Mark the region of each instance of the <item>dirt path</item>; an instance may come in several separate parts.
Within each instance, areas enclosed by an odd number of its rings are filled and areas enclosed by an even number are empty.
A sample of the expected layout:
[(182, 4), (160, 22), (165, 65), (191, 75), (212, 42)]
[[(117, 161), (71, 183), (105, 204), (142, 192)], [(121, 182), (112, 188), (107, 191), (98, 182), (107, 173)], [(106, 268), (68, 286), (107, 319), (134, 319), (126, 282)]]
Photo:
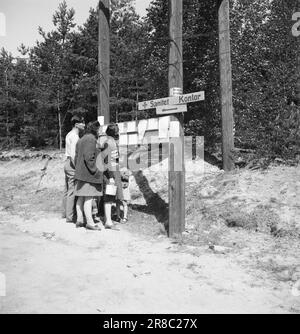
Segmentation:
[(12, 219), (2, 213), (0, 228), (0, 271), (6, 275), (7, 283), (6, 297), (0, 297), (0, 313), (216, 313), (279, 313), (292, 311), (286, 297), (291, 295), (289, 291), (277, 291), (268, 283), (261, 285), (250, 275), (243, 270), (231, 258), (224, 255), (210, 254), (204, 249), (199, 249), (197, 255), (188, 254), (187, 249), (171, 242), (165, 238), (159, 241), (147, 240), (131, 234), (125, 230), (95, 232), (76, 229), (53, 216), (34, 222), (26, 222), (16, 216)]
[[(240, 214), (239, 219), (243, 218), (242, 205), (246, 209), (251, 208), (253, 198), (278, 214), (289, 217), (281, 227), (289, 231), (297, 231), (299, 223), (298, 190), (299, 170), (286, 168), (264, 173), (244, 171), (233, 175), (223, 175), (208, 166), (208, 172), (201, 177), (191, 173), (187, 190), (187, 234), (184, 242), (173, 242), (166, 237), (158, 214), (166, 209), (166, 188), (163, 173), (145, 171), (138, 179), (143, 187), (143, 197), (132, 181), (132, 196), (134, 201), (128, 226), (121, 226), (119, 231), (94, 232), (76, 228), (60, 219), (63, 172), (63, 159), (53, 160), (39, 192), (36, 190), (45, 161), (41, 159), (31, 159), (24, 161), (15, 160), (0, 163), (0, 273), (5, 274), (7, 282), (6, 297), (0, 297), (0, 313), (183, 313), (300, 313), (300, 297), (292, 296), (292, 289), (300, 277), (300, 251), (298, 239), (273, 237), (270, 233), (257, 233), (248, 229), (229, 228), (221, 221), (215, 219), (213, 213), (235, 203), (234, 211)], [(208, 248), (208, 242), (229, 247), (229, 251), (218, 255)], [(259, 212), (255, 215), (263, 222), (269, 217)], [(258, 189), (264, 183), (264, 196)], [(154, 200), (147, 202), (147, 194)]]

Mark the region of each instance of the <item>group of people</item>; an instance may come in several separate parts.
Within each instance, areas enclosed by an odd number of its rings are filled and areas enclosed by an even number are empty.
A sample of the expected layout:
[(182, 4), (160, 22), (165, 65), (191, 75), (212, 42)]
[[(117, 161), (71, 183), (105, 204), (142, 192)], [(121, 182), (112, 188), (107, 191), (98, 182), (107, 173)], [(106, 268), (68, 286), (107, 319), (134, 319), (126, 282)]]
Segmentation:
[[(100, 136), (100, 125), (98, 121), (90, 122), (85, 126), (84, 119), (79, 116), (73, 116), (71, 120), (72, 126), (72, 130), (67, 134), (65, 142), (66, 152), (66, 161), (64, 166), (65, 178), (65, 187), (63, 201), (63, 218), (65, 218), (67, 223), (71, 223), (76, 224), (76, 227), (84, 227), (90, 230), (100, 230), (104, 227), (110, 229), (114, 228), (117, 223), (126, 223), (128, 220), (128, 203), (130, 199), (129, 186), (129, 173), (127, 169), (120, 170), (119, 151), (118, 147), (119, 133), (119, 129), (117, 124), (109, 124), (106, 130), (106, 136)], [(116, 208), (116, 216), (112, 218), (112, 207), (114, 204)], [(121, 207), (123, 207), (122, 217), (121, 215)]]

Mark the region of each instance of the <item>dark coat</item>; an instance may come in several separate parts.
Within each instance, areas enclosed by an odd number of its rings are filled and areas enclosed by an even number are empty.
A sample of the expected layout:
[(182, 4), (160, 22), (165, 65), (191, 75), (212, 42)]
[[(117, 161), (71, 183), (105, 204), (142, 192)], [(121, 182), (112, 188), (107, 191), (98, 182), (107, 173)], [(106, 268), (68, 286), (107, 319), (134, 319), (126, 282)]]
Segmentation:
[(98, 153), (96, 146), (96, 139), (94, 135), (90, 134), (86, 134), (78, 141), (76, 146), (75, 165), (75, 179), (78, 180), (90, 183), (103, 184), (103, 174), (96, 166), (96, 161)]

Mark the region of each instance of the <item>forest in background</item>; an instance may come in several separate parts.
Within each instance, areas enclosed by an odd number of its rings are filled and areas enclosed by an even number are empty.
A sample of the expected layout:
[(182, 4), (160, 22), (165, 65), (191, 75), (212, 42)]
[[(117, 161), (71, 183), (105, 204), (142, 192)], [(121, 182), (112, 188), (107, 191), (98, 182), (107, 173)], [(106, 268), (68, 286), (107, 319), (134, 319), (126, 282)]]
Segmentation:
[[(70, 129), (70, 120), (73, 114), (82, 114), (87, 122), (97, 118), (98, 48), (98, 27), (97, 8), (91, 8), (87, 21), (81, 26), (75, 26), (75, 11), (62, 2), (53, 15), (53, 31), (46, 32), (40, 27), (41, 41), (30, 47), (21, 45), (19, 49), (23, 57), (16, 59), (2, 47), (0, 54), (0, 148), (63, 147), (63, 138)], [(233, 100), (235, 124), (235, 146), (255, 153), (256, 157), (278, 158), (295, 160), (300, 159), (300, 113), (297, 87), (300, 77), (297, 68), (298, 41), (291, 33), (293, 23), (292, 15), (295, 11), (297, 0), (232, 0), (230, 16), (233, 81)], [(152, 0), (144, 19), (138, 16), (131, 0), (111, 0), (111, 120), (119, 122), (152, 117), (154, 112), (138, 112), (136, 102), (168, 96), (168, 0)], [(183, 40), (184, 94), (204, 90), (206, 95), (205, 102), (190, 105), (185, 116), (185, 134), (204, 136), (206, 149), (212, 153), (219, 151), (221, 143), (221, 119), (219, 73), (217, 0), (189, 0), (184, 2)]]

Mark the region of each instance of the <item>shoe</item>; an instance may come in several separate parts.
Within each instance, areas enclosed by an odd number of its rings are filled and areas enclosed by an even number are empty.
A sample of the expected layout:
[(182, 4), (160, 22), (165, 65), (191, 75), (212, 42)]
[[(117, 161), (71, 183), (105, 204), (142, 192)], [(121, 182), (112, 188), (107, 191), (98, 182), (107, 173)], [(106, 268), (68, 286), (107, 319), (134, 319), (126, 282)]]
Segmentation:
[(117, 223), (120, 223), (121, 222), (121, 218), (119, 216), (116, 216), (112, 217), (112, 220)]
[(124, 218), (122, 219), (121, 219), (120, 223), (122, 224), (126, 224), (128, 222), (128, 218)]
[(103, 223), (99, 217), (95, 216), (94, 215), (93, 219), (96, 225), (97, 224), (103, 224)]
[(120, 230), (117, 226), (113, 224), (114, 225), (105, 225), (105, 229), (117, 231), (121, 231)]
[(76, 228), (80, 228), (85, 227), (85, 224), (82, 222), (76, 222)]
[(111, 222), (107, 223), (105, 223), (104, 227), (107, 229), (112, 229), (115, 225)]
[(96, 224), (92, 225), (90, 224), (86, 224), (86, 229), (90, 230), (94, 230), (101, 231), (101, 227), (100, 226)]

